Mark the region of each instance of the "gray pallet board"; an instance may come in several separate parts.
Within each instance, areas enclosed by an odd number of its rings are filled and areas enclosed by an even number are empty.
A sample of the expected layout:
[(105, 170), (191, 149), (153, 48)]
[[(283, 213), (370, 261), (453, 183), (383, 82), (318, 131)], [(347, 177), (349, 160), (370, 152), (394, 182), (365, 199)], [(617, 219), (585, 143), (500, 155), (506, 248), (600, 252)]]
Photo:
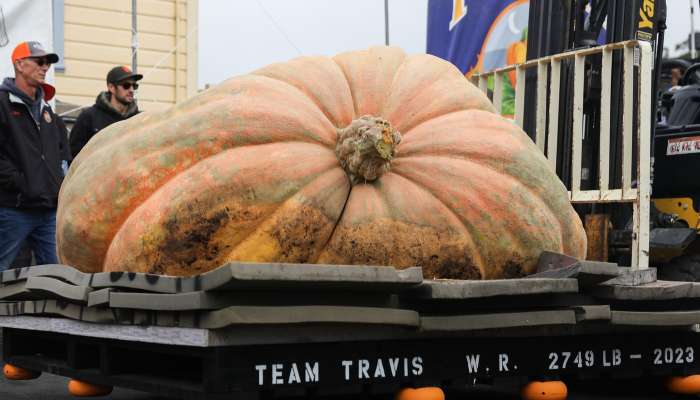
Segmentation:
[(176, 313), (161, 311), (135, 310), (119, 309), (109, 309), (113, 316), (113, 322), (118, 324), (127, 325), (150, 326), (175, 327), (196, 327), (198, 320), (198, 315), (190, 312), (186, 313)]
[(67, 303), (51, 299), (52, 300), (29, 300), (7, 303), (3, 303), (3, 307), (0, 307), (0, 315), (4, 316), (23, 315), (59, 315), (67, 318), (92, 322), (114, 322), (114, 317), (111, 311), (105, 309), (87, 308), (77, 304)]
[(177, 293), (216, 290), (277, 290), (285, 288), (300, 289), (347, 289), (359, 291), (399, 290), (417, 285), (422, 282), (422, 269), (415, 267), (399, 270), (392, 267), (376, 266), (355, 266), (266, 263), (228, 263), (216, 269), (201, 275), (190, 277), (178, 277), (126, 272), (108, 272), (92, 274), (89, 284), (94, 288), (104, 288), (108, 287), (133, 289), (159, 293)]
[(700, 324), (700, 311), (666, 311), (654, 312), (632, 311), (621, 311), (613, 310), (612, 313), (611, 323), (621, 325), (665, 326), (688, 326), (696, 324)]
[(325, 342), (416, 338), (419, 333), (415, 328), (404, 328), (393, 326), (367, 325), (354, 325), (349, 329), (347, 325), (316, 324), (271, 326), (267, 329), (261, 330), (259, 326), (233, 326), (212, 330), (208, 329), (152, 326), (106, 324), (98, 324), (62, 318), (34, 316), (0, 317), (0, 327), (50, 332), (60, 332), (78, 336), (181, 346), (210, 347), (233, 345), (244, 345)]
[(664, 281), (658, 280), (652, 283), (634, 286), (602, 284), (590, 289), (590, 293), (593, 297), (626, 301), (658, 301), (691, 298), (700, 298), (700, 284), (686, 282)]
[(185, 291), (194, 286), (192, 282), (198, 279), (197, 277), (179, 277), (158, 275), (129, 272), (103, 272), (92, 274), (88, 285), (95, 289), (110, 288), (120, 288), (160, 293), (177, 293)]
[(11, 300), (20, 297), (29, 295), (29, 290), (27, 290), (25, 286), (26, 282), (21, 281), (12, 283), (0, 285), (0, 300)]
[(15, 302), (3, 302), (1, 303), (0, 304), (0, 316), (14, 316), (22, 314), (17, 310), (17, 303)]
[(44, 277), (55, 278), (63, 280), (74, 285), (84, 286), (88, 286), (89, 280), (91, 274), (82, 272), (70, 266), (58, 264), (51, 264), (49, 265), (41, 265), (28, 268), (26, 274), (27, 278), (38, 277)]
[(218, 309), (233, 305), (229, 296), (224, 293), (213, 293), (201, 291), (172, 294), (164, 294), (121, 292), (113, 292), (109, 294), (108, 301), (108, 307), (149, 310), (177, 311), (192, 310), (203, 310)]
[(409, 310), (365, 307), (309, 306), (266, 307), (248, 306), (232, 306), (224, 309), (202, 313), (198, 327), (210, 329), (220, 328), (231, 325), (296, 324), (321, 323), (365, 324), (392, 325), (396, 326), (419, 327), (419, 314), (415, 311)]
[(355, 324), (351, 326), (339, 324), (322, 323), (322, 324), (288, 325), (271, 326), (265, 329), (252, 325), (238, 325), (209, 330), (208, 346), (252, 345), (267, 344), (280, 344), (297, 343), (301, 344), (339, 342), (354, 342), (370, 340), (401, 340), (440, 336), (437, 334), (431, 335), (421, 332), (414, 327), (391, 326), (374, 324), (370, 325)]
[(392, 267), (380, 266), (321, 265), (313, 264), (252, 263), (229, 263), (217, 269), (201, 275), (201, 290), (225, 290), (250, 288), (261, 289), (265, 288), (274, 289), (283, 287), (348, 289), (364, 291), (371, 290), (397, 289), (410, 287), (420, 284), (423, 280), (421, 267), (414, 267), (398, 270)]
[[(62, 318), (30, 316), (0, 317), (0, 327), (50, 332), (60, 332), (77, 336), (180, 346), (211, 347), (245, 345), (298, 344), (341, 342), (354, 342), (372, 340), (400, 340), (453, 337), (458, 338), (503, 336), (508, 334), (508, 330), (475, 331), (453, 332), (423, 332), (414, 328), (374, 325), (357, 325), (319, 324), (270, 326), (263, 329), (254, 325), (231, 326), (218, 329), (180, 328), (148, 326), (89, 323)], [(517, 331), (541, 334), (552, 333), (556, 326), (542, 326), (533, 328), (523, 328)], [(571, 326), (561, 325), (563, 334), (570, 332)], [(618, 329), (625, 329), (625, 326), (617, 326)]]
[(575, 325), (577, 321), (574, 310), (546, 310), (544, 311), (530, 311), (510, 313), (477, 314), (465, 315), (437, 316), (421, 316), (421, 330), (426, 332), (437, 331), (465, 331), (474, 330), (540, 326), (555, 325)]
[(110, 295), (114, 289), (108, 288), (104, 289), (94, 290), (88, 294), (88, 301), (87, 305), (90, 307), (99, 306), (108, 306), (110, 301)]
[(70, 319), (93, 323), (108, 324), (141, 325), (149, 325), (171, 327), (195, 327), (198, 323), (198, 316), (192, 313), (174, 313), (136, 310), (123, 310), (100, 307), (87, 307), (79, 304), (69, 303), (57, 300), (44, 300), (40, 301), (24, 301), (24, 310), (17, 315), (46, 315), (61, 316)]
[(49, 278), (38, 277), (34, 278), (30, 278), (32, 283), (28, 280), (14, 282), (0, 285), (0, 300), (6, 301), (11, 300), (38, 300), (50, 298), (64, 298), (78, 301), (82, 301), (85, 292), (90, 292), (89, 288), (71, 285), (55, 279)]
[(656, 268), (648, 268), (640, 270), (633, 270), (629, 267), (620, 267), (621, 272), (620, 276), (605, 282), (606, 284), (613, 285), (620, 285), (635, 286), (652, 283), (657, 280), (657, 272)]
[(42, 265), (5, 270), (0, 275), (0, 282), (7, 283), (22, 281), (30, 277), (48, 277), (60, 279), (75, 285), (88, 285), (91, 274), (82, 272), (70, 266), (59, 264), (46, 264)]
[(11, 283), (26, 280), (27, 276), (27, 270), (31, 267), (24, 267), (22, 268), (15, 268), (7, 269), (1, 272), (0, 273), (0, 283), (6, 284), (7, 283)]
[(168, 328), (156, 326), (137, 326), (106, 324), (97, 324), (61, 318), (26, 316), (19, 316), (15, 317), (0, 317), (0, 326), (11, 328), (51, 332), (61, 332), (75, 335), (100, 338), (140, 342), (205, 347), (209, 345), (208, 339), (210, 332), (204, 329), (182, 328)]
[[(449, 336), (450, 332), (441, 331), (435, 332), (424, 332), (411, 328), (375, 325), (371, 326), (354, 325), (349, 329), (347, 325), (321, 324), (271, 326), (263, 330), (258, 326), (231, 326), (219, 329), (184, 328), (172, 327), (109, 324), (98, 324), (62, 318), (35, 316), (0, 317), (0, 327), (49, 332), (59, 332), (79, 336), (148, 343), (182, 346), (209, 347), (239, 345), (281, 344), (334, 342), (349, 341), (354, 342), (368, 340), (411, 339)], [(593, 324), (589, 327), (605, 327), (607, 333), (611, 327), (624, 330), (629, 329), (626, 325)], [(454, 337), (468, 337), (472, 332), (453, 332)], [(507, 334), (508, 331), (491, 330), (488, 336)], [(541, 326), (534, 329), (546, 329), (548, 333), (555, 326)], [(484, 337), (483, 331), (473, 331), (480, 337)], [(565, 332), (569, 332), (571, 326), (561, 325), (566, 328)], [(659, 329), (664, 327), (653, 327), (646, 325), (652, 329)], [(523, 328), (526, 333), (529, 328)]]
[(365, 307), (307, 306), (230, 306), (220, 310), (199, 312), (178, 312), (139, 310), (112, 310), (113, 321), (104, 320), (96, 321), (89, 315), (79, 318), (75, 317), (77, 309), (67, 311), (59, 310), (60, 315), (89, 322), (112, 322), (120, 324), (133, 325), (190, 328), (215, 329), (231, 326), (314, 324), (323, 323), (377, 325), (392, 326), (417, 327), (419, 323), (418, 313), (412, 310), (386, 309)]
[(96, 298), (90, 305), (106, 305), (115, 308), (123, 308), (147, 310), (177, 311), (198, 310), (214, 310), (236, 305), (276, 306), (295, 305), (318, 305), (351, 306), (384, 307), (398, 308), (398, 300), (396, 296), (390, 293), (372, 292), (364, 293), (360, 296), (345, 291), (327, 292), (329, 291), (286, 292), (282, 298), (278, 292), (268, 291), (248, 291), (244, 292), (222, 291), (198, 291), (172, 294), (124, 292), (111, 291), (106, 304), (104, 302), (106, 294), (100, 300), (100, 304)]
[(34, 302), (34, 314), (51, 315), (59, 315), (71, 319), (95, 323), (112, 323), (116, 321), (115, 313), (111, 310), (105, 308), (87, 307), (77, 304), (64, 302), (56, 300), (46, 300), (43, 302)]
[(6, 316), (19, 315), (24, 315), (41, 314), (42, 311), (46, 309), (49, 302), (55, 302), (55, 300), (22, 300), (24, 301), (19, 301), (3, 303), (3, 307), (0, 310), (0, 315)]
[(590, 261), (579, 261), (571, 265), (559, 268), (545, 270), (528, 276), (526, 279), (543, 278), (573, 278), (578, 280), (581, 287), (586, 287), (607, 281), (620, 275), (621, 272), (616, 264), (610, 263)]
[(39, 291), (42, 292), (47, 292), (67, 300), (77, 301), (87, 303), (88, 295), (92, 290), (92, 289), (86, 286), (78, 286), (70, 284), (54, 278), (40, 276), (28, 277), (24, 288), (33, 292)]
[(577, 322), (591, 321), (610, 320), (611, 318), (611, 310), (609, 305), (580, 305), (571, 307), (575, 313)]
[(401, 295), (410, 298), (437, 300), (453, 300), (477, 298), (485, 298), (499, 296), (515, 296), (560, 293), (578, 293), (578, 281), (574, 279), (551, 279), (547, 278), (537, 279), (522, 279), (482, 280), (425, 280), (420, 286)]
[(0, 316), (33, 315), (58, 315), (71, 319), (87, 322), (150, 326), (215, 329), (233, 325), (278, 325), (327, 323), (346, 324), (381, 325), (415, 327), (419, 326), (419, 316), (417, 312), (410, 310), (364, 307), (312, 306), (231, 306), (220, 310), (204, 312), (178, 312), (110, 309), (98, 307), (86, 307), (78, 304), (61, 302), (56, 300), (40, 300), (5, 303), (0, 303)]

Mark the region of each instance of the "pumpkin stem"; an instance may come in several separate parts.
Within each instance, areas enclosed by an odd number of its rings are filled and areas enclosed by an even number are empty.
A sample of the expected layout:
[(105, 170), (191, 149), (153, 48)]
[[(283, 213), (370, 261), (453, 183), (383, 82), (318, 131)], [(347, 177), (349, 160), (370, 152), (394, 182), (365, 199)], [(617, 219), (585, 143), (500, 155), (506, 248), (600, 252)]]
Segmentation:
[(390, 169), (390, 163), (396, 153), (395, 149), (401, 140), (401, 134), (392, 128), (391, 124), (382, 118), (369, 116), (364, 116), (354, 120), (346, 127), (338, 130), (338, 139), (335, 151), (340, 163), (350, 178), (352, 184), (362, 183), (375, 180), (382, 174)]

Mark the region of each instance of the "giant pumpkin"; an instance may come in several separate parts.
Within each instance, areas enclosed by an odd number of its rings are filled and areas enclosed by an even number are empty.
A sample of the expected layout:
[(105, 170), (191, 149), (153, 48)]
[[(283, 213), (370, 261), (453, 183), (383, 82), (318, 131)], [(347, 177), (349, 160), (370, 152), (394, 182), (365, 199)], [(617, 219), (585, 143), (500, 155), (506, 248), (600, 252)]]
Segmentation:
[(84, 271), (130, 271), (177, 275), (201, 274), (229, 261), (383, 265), (399, 267), (422, 266), (426, 277), (482, 279), (520, 276), (532, 272), (542, 250), (562, 252), (577, 257), (585, 256), (586, 241), (580, 220), (568, 202), (566, 190), (531, 140), (514, 124), (496, 114), (488, 99), (450, 63), (429, 55), (408, 56), (396, 47), (375, 47), (368, 50), (343, 53), (333, 57), (303, 57), (270, 66), (227, 81), (163, 112), (145, 113), (106, 128), (93, 138), (75, 159), (61, 189), (57, 221), (57, 238), (60, 261)]

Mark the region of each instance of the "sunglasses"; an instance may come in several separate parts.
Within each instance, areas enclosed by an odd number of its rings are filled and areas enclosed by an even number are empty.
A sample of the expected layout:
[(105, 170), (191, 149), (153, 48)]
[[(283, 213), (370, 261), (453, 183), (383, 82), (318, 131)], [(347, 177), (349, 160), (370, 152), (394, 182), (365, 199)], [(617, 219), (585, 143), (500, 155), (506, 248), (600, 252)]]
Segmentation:
[(51, 64), (46, 57), (28, 57), (28, 59), (33, 61), (35, 63), (40, 67), (42, 67), (46, 65), (51, 65)]
[(139, 84), (137, 83), (126, 82), (119, 84), (124, 90), (128, 90), (133, 87), (134, 90), (136, 90), (139, 88)]

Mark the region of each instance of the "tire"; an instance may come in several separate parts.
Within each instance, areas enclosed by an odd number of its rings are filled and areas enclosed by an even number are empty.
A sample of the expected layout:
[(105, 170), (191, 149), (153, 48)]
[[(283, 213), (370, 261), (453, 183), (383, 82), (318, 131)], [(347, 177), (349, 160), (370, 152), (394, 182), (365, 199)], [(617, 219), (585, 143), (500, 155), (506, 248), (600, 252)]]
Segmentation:
[(700, 282), (700, 254), (691, 254), (689, 255), (685, 255), (675, 258), (667, 263), (657, 265), (657, 275), (659, 280), (694, 282)]

